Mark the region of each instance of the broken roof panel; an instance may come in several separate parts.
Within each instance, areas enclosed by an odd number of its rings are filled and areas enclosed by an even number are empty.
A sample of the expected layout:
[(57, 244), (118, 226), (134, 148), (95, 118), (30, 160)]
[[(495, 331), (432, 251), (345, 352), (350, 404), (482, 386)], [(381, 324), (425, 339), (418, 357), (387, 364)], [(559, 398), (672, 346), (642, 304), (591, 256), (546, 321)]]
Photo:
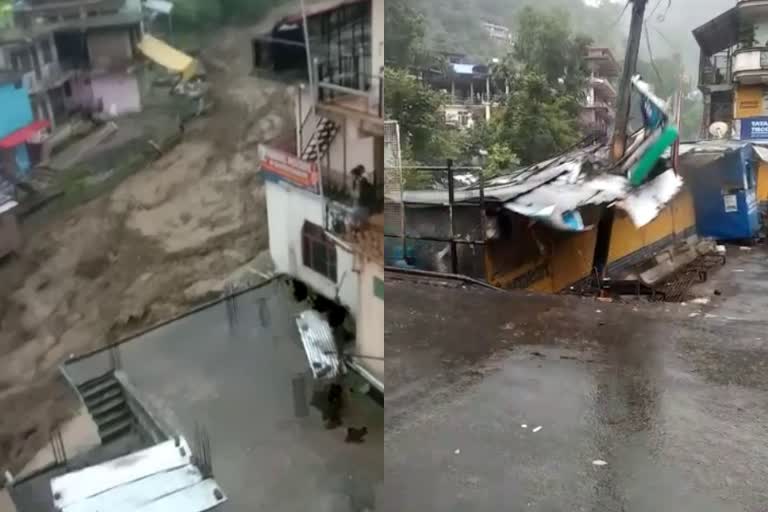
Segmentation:
[(300, 314), (296, 321), (304, 348), (306, 353), (311, 371), (315, 379), (332, 379), (340, 374), (340, 360), (333, 333), (327, 320), (318, 312), (314, 310), (307, 310)]
[(210, 510), (226, 500), (215, 481), (204, 478), (197, 467), (192, 464), (192, 453), (185, 439), (180, 437), (116, 459), (55, 478), (51, 482), (51, 489), (57, 509), (63, 512), (97, 512), (107, 510), (111, 512), (149, 512), (171, 510), (183, 510), (189, 512), (201, 512)]
[[(628, 211), (636, 226), (640, 227), (652, 221), (681, 188), (682, 181), (674, 172), (670, 173), (660, 160), (665, 151), (678, 137), (677, 129), (667, 124), (666, 103), (655, 96), (648, 85), (637, 76), (632, 79), (633, 88), (639, 94), (643, 110), (644, 128), (628, 136), (628, 148), (623, 158), (617, 162), (612, 161), (609, 144), (603, 143), (591, 143), (568, 151), (556, 157), (487, 181), (484, 191), (484, 201), (503, 203), (504, 208), (562, 231), (583, 231), (593, 227), (584, 224), (580, 209), (589, 206), (617, 206)], [(403, 193), (403, 202), (422, 205), (443, 205), (447, 203), (447, 192), (443, 190), (407, 191)], [(453, 191), (455, 203), (478, 203), (480, 198), (479, 186), (473, 185)]]

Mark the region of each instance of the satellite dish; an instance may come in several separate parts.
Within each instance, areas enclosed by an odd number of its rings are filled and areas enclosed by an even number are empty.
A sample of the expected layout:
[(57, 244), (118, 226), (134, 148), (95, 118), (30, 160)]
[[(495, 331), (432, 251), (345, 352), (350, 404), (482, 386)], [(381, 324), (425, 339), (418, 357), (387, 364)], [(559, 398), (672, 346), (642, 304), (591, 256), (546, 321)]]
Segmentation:
[(715, 122), (710, 125), (709, 130), (710, 134), (717, 139), (723, 139), (727, 137), (729, 133), (730, 129), (728, 124), (724, 122)]

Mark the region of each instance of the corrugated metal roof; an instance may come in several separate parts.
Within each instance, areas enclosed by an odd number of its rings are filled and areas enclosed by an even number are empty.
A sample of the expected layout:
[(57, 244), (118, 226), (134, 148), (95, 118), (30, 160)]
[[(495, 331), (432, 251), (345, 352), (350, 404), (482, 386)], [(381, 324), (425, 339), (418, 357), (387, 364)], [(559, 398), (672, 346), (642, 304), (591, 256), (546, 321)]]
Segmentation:
[(458, 74), (473, 74), (474, 64), (458, 64), (454, 63), (452, 66), (453, 71)]
[(705, 55), (713, 55), (738, 43), (739, 25), (738, 7), (733, 7), (692, 31), (695, 38)]
[(18, 206), (17, 202), (3, 195), (0, 195), (0, 214), (6, 213), (6, 212), (10, 211)]
[(340, 362), (339, 355), (332, 331), (328, 322), (320, 313), (314, 310), (307, 310), (300, 314), (296, 321), (302, 341), (314, 378), (333, 379), (340, 373)]
[(185, 439), (178, 438), (114, 460), (57, 477), (50, 482), (56, 508), (64, 512), (134, 512), (138, 511), (145, 512), (180, 510), (187, 512), (201, 512), (215, 508), (226, 500), (215, 481), (204, 478), (197, 467), (192, 464), (192, 453)]

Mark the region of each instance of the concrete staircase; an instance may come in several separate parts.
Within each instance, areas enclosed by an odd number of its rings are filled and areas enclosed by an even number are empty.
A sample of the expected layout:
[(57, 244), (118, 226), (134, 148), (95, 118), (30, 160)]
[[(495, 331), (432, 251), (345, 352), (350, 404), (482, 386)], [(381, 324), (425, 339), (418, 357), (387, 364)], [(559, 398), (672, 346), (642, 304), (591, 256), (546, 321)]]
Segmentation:
[(88, 381), (78, 386), (79, 391), (84, 400), (90, 414), (97, 426), (102, 443), (107, 443), (131, 432), (134, 428), (135, 423), (133, 414), (127, 402), (124, 390), (119, 381), (115, 377), (112, 372)]

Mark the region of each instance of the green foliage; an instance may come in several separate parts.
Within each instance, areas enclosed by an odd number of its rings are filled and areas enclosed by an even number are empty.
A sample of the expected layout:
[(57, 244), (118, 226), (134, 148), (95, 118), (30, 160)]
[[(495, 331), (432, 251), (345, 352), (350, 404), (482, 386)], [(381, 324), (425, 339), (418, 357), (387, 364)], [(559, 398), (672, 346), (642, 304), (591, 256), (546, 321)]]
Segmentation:
[(385, 3), (385, 55), (388, 62), (400, 67), (407, 67), (423, 61), (426, 53), (424, 46), (424, 38), (426, 27), (424, 16), (415, 10), (404, 0), (390, 0)]
[(485, 134), (487, 148), (495, 148), (494, 152), (501, 157), (495, 161), (503, 162), (508, 152), (519, 158), (522, 163), (527, 164), (542, 160), (570, 146), (581, 137), (577, 122), (585, 84), (588, 73), (583, 56), (591, 41), (587, 36), (572, 34), (567, 14), (557, 10), (549, 12), (527, 7), (521, 11), (517, 24), (516, 38), (512, 49), (501, 61), (495, 72), (497, 78), (503, 78), (511, 84), (510, 94), (495, 123), (495, 127)]
[(270, 9), (277, 5), (284, 4), (288, 0), (180, 0), (176, 3), (173, 13), (174, 23), (183, 29), (205, 29), (225, 23), (248, 23), (258, 19), (268, 13)]
[(458, 133), (448, 129), (445, 125), (442, 107), (447, 101), (447, 94), (430, 89), (405, 71), (386, 67), (384, 91), (387, 117), (398, 120), (400, 125), (401, 145), (408, 148), (409, 155), (416, 161), (425, 162), (450, 158), (458, 156), (461, 146)]
[(500, 115), (500, 127), (497, 133), (498, 139), (491, 143), (501, 142), (508, 145), (525, 165), (545, 159), (577, 142), (581, 136), (577, 123), (578, 112), (580, 108), (577, 96), (550, 87), (545, 76), (531, 71), (519, 77)]

